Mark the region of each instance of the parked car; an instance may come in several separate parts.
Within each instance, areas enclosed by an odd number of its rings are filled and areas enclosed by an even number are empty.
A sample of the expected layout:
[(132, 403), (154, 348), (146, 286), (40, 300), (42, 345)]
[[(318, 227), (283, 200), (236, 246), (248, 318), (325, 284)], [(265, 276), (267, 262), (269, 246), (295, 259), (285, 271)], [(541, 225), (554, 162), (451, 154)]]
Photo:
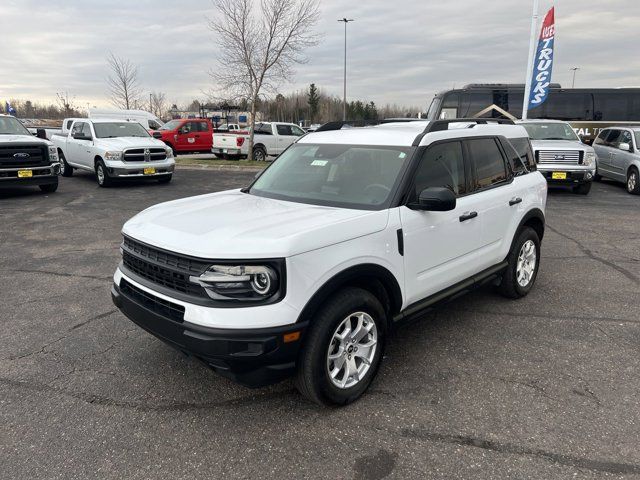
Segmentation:
[(215, 128), (215, 132), (226, 133), (231, 132), (231, 133), (243, 131), (239, 124), (221, 124)]
[(603, 177), (626, 183), (627, 191), (632, 194), (640, 195), (640, 127), (613, 127), (602, 130), (596, 138), (593, 145), (598, 156), (596, 179)]
[(494, 280), (503, 294), (514, 299), (527, 295), (535, 284), (540, 258), (540, 243), (544, 235), (547, 183), (541, 174), (527, 167), (520, 156), (508, 152), (522, 151), (533, 157), (525, 129), (514, 125), (479, 125), (487, 120), (477, 119), (475, 127), (446, 130), (451, 121), (418, 122), (308, 134), (289, 148), (248, 187), (177, 200), (150, 207), (123, 225), (122, 262), (115, 272), (112, 296), (115, 305), (135, 323), (181, 351), (197, 357), (222, 374), (248, 386), (262, 386), (295, 374), (297, 387), (305, 397), (322, 404), (344, 404), (354, 401), (366, 390), (381, 363), (389, 330), (399, 321), (414, 318), (443, 300)]
[(213, 142), (213, 128), (210, 120), (206, 119), (176, 119), (168, 122), (153, 134), (154, 138), (160, 139), (172, 149), (174, 156), (179, 153), (202, 152), (210, 153)]
[(583, 143), (570, 125), (566, 122), (554, 120), (539, 120), (530, 119), (518, 121), (528, 132), (533, 148), (538, 170), (543, 174), (551, 186), (570, 186), (575, 193), (587, 195), (590, 191), (596, 170), (596, 152), (592, 147)]
[(109, 109), (94, 109), (88, 109), (88, 118), (93, 119), (115, 119), (129, 121), (134, 121), (141, 124), (146, 130), (158, 130), (163, 124), (162, 120), (151, 113), (143, 110), (131, 110)]
[[(300, 127), (292, 123), (274, 122), (262, 122), (255, 125), (253, 156), (254, 160), (259, 161), (263, 161), (268, 159), (268, 157), (275, 157), (279, 155), (300, 137), (306, 133)], [(248, 158), (248, 153), (249, 133), (244, 133), (228, 134), (218, 133), (214, 135), (212, 153), (221, 158), (231, 159)]]
[(55, 192), (58, 187), (58, 176), (60, 168), (56, 147), (49, 141), (34, 137), (21, 122), (12, 116), (0, 114), (0, 188), (8, 187), (37, 185), (43, 192), (50, 193)]
[(112, 119), (93, 120), (89, 119), (75, 119), (67, 135), (54, 135), (51, 140), (57, 148), (61, 169), (61, 174), (66, 177), (72, 176), (74, 168), (95, 172), (99, 186), (104, 187), (110, 186), (116, 179), (137, 178), (155, 179), (165, 184), (171, 180), (175, 165), (172, 150), (159, 140), (152, 138), (146, 130), (139, 123)]

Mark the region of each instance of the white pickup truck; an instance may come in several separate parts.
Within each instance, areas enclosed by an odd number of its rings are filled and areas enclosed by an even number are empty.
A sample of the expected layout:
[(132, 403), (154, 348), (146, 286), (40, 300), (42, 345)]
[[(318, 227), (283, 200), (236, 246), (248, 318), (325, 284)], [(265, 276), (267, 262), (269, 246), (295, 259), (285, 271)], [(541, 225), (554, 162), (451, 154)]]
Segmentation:
[(100, 187), (107, 187), (119, 178), (154, 178), (163, 183), (170, 182), (175, 166), (175, 162), (171, 149), (161, 141), (151, 137), (144, 127), (138, 123), (121, 120), (101, 119), (65, 119), (63, 126), (67, 127), (67, 120), (73, 120), (67, 135), (53, 135), (51, 140), (57, 148), (61, 167), (61, 174), (66, 177), (72, 176), (74, 168), (95, 172)]
[[(271, 122), (260, 122), (255, 125), (254, 143), (253, 152), (253, 159), (257, 161), (263, 161), (270, 157), (275, 157), (279, 155), (305, 133), (300, 127), (293, 123)], [(212, 151), (218, 158), (233, 159), (248, 158), (249, 133), (232, 134), (214, 133)]]

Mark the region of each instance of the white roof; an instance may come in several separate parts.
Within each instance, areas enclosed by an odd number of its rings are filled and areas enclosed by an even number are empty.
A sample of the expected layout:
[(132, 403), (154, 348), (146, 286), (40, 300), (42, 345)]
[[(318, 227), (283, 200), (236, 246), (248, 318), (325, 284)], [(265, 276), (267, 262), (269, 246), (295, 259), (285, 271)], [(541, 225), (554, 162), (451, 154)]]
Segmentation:
[(568, 123), (568, 122), (560, 120), (550, 119), (522, 119), (520, 120), (516, 120), (516, 123), (520, 124), (529, 123), (560, 123), (564, 124)]
[[(383, 146), (400, 146), (407, 147), (412, 145), (418, 135), (422, 133), (428, 125), (429, 121), (414, 121), (408, 122), (388, 123), (370, 127), (358, 128), (348, 128), (339, 130), (312, 132), (300, 139), (298, 143), (325, 144), (347, 144)], [(427, 145), (435, 141), (451, 138), (492, 135), (513, 138), (529, 137), (523, 127), (514, 125), (496, 124), (478, 124), (462, 123), (452, 123), (449, 130), (438, 131), (429, 133), (422, 138), (420, 145)]]

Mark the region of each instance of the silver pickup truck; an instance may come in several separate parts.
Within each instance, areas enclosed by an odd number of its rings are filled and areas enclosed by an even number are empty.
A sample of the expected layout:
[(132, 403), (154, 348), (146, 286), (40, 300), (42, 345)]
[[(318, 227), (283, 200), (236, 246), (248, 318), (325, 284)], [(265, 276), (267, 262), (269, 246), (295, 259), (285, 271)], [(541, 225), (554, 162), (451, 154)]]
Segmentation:
[(546, 177), (549, 186), (571, 186), (574, 192), (585, 195), (589, 193), (596, 170), (596, 154), (593, 148), (583, 143), (568, 123), (556, 120), (522, 120), (518, 121), (528, 132), (534, 152), (538, 170)]

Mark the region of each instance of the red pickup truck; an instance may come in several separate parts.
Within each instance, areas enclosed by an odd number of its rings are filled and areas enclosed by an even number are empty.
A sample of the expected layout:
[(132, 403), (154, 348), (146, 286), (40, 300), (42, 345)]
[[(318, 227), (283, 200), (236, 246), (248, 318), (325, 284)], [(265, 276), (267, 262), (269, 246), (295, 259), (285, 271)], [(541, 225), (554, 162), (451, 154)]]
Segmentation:
[(161, 140), (172, 148), (174, 154), (192, 152), (211, 152), (213, 139), (213, 130), (211, 121), (207, 119), (175, 119), (166, 123), (158, 130), (153, 133), (153, 136)]

